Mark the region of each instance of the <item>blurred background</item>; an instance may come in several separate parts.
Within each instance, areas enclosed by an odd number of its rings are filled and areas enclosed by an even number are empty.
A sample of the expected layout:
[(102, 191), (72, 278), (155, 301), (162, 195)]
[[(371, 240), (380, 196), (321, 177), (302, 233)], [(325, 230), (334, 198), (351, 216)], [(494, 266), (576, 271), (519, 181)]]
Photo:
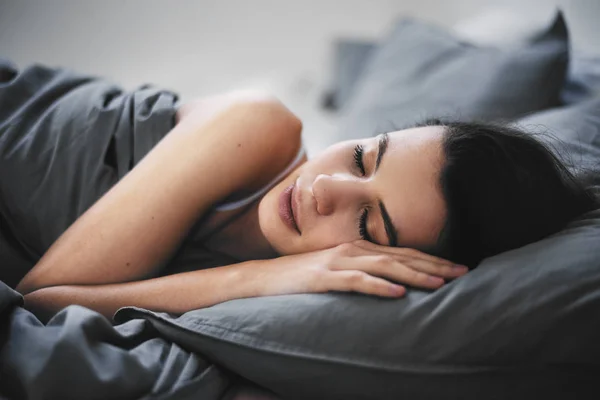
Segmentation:
[(438, 24), (465, 35), (475, 32), (481, 41), (513, 38), (525, 34), (534, 25), (550, 18), (557, 6), (565, 13), (574, 50), (600, 55), (600, 36), (596, 27), (600, 16), (600, 0), (537, 0), (503, 1), (500, 9), (498, 1), (488, 0), (295, 0), (186, 0), (170, 1), (148, 0), (115, 0), (93, 1), (67, 0), (0, 0), (0, 56), (10, 59), (20, 67), (36, 62), (54, 66), (63, 66), (83, 72), (106, 77), (128, 88), (150, 83), (178, 92), (183, 100), (239, 88), (261, 88), (275, 93), (303, 120), (305, 143), (310, 153), (315, 153), (334, 140), (338, 114), (322, 108), (322, 100), (330, 79), (335, 46), (341, 39), (377, 40), (383, 36), (397, 17), (411, 16)]

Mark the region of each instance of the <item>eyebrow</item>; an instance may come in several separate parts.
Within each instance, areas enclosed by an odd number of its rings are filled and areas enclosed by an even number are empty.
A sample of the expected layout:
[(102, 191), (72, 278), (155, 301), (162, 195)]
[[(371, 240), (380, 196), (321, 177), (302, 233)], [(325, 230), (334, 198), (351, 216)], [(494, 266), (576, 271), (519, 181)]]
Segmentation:
[(397, 234), (390, 217), (383, 203), (384, 202), (379, 201), (379, 206), (383, 220), (385, 228), (386, 233), (389, 241), (389, 245), (392, 247), (397, 247)]
[(388, 133), (384, 133), (380, 135), (379, 136), (378, 149), (378, 153), (376, 161), (375, 169), (375, 173), (377, 171), (380, 165), (382, 158), (386, 151), (388, 146), (389, 138)]
[[(397, 231), (394, 226), (392, 222), (389, 214), (385, 206), (381, 200), (378, 202), (384, 224), (385, 230), (391, 247), (397, 247)], [(388, 147), (389, 137), (387, 133), (384, 133), (379, 136), (378, 151), (375, 168), (375, 171), (377, 171), (381, 163), (383, 157)]]

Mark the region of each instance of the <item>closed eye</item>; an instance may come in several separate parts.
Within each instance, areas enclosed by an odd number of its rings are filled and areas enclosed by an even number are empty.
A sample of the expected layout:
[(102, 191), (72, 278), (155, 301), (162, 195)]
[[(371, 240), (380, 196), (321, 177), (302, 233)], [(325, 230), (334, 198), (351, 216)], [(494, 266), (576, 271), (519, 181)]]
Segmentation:
[[(388, 240), (389, 246), (396, 247), (398, 242), (397, 239), (397, 231), (392, 223), (391, 219), (383, 202), (379, 199), (378, 204)], [(389, 137), (387, 133), (384, 133), (378, 136), (378, 151), (373, 174), (377, 172), (379, 166), (388, 147)], [(359, 144), (354, 147), (354, 162), (363, 177), (367, 174), (365, 168), (363, 161), (364, 149), (362, 145)], [(366, 231), (368, 213), (368, 209), (367, 212), (362, 212), (359, 218), (359, 232), (364, 239)]]

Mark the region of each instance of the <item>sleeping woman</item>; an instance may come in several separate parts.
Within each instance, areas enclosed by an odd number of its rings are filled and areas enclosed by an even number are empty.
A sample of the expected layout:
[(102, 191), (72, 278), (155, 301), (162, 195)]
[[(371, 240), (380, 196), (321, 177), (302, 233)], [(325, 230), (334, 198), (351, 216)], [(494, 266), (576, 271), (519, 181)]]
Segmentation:
[[(512, 127), (474, 123), (431, 121), (416, 127), (336, 144), (309, 161), (302, 148), (300, 120), (280, 102), (266, 95), (232, 93), (191, 102), (178, 109), (176, 124), (137, 165), (70, 226), (20, 282), (16, 289), (25, 295), (26, 306), (46, 318), (67, 305), (80, 304), (110, 317), (118, 308), (131, 305), (164, 312), (181, 313), (238, 298), (299, 293), (350, 291), (391, 298), (403, 297), (407, 286), (433, 290), (468, 272), (484, 258), (531, 243), (561, 229), (569, 220), (598, 206), (594, 197), (542, 142)], [(171, 274), (164, 274), (170, 260), (192, 229), (206, 250), (227, 261), (216, 267)]]

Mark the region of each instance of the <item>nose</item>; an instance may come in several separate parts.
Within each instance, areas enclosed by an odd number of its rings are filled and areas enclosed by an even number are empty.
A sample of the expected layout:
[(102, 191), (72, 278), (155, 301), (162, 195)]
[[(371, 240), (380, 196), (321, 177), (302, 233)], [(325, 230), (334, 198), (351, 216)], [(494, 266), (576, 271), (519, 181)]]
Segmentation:
[(316, 201), (317, 211), (320, 215), (329, 215), (346, 207), (357, 202), (366, 202), (367, 194), (366, 184), (355, 178), (349, 175), (335, 174), (334, 175), (320, 174), (315, 179), (312, 185), (312, 192)]

